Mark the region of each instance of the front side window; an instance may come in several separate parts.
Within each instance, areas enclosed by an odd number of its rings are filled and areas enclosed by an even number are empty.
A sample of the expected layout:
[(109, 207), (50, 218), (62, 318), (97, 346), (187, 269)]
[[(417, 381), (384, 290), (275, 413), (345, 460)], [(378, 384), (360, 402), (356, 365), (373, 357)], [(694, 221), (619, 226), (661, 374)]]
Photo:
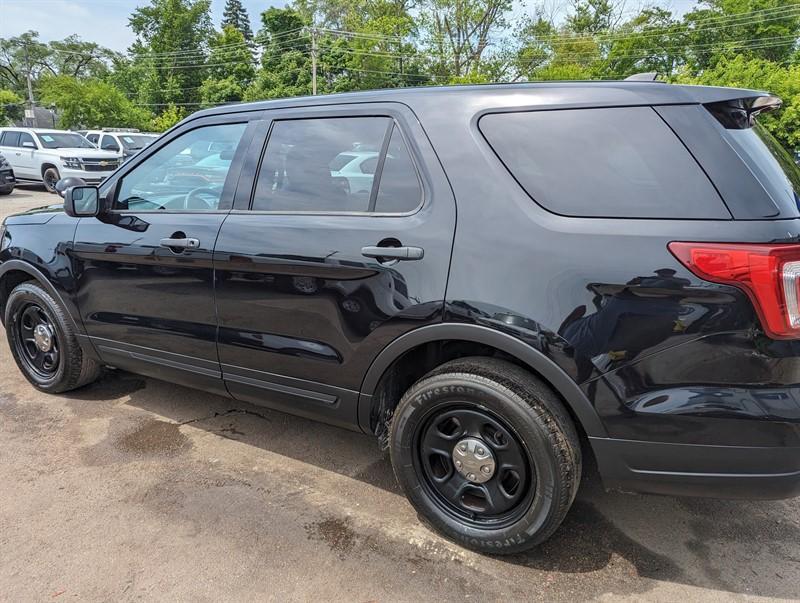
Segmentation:
[(47, 132), (41, 133), (37, 132), (36, 135), (42, 147), (48, 149), (71, 148), (93, 148), (92, 144), (82, 136), (76, 133), (60, 132)]
[(99, 139), (99, 135), (97, 134), (88, 134), (86, 137), (88, 141), (96, 145)]
[[(21, 132), (20, 134), (18, 146), (22, 147), (31, 148), (37, 148), (33, 138), (29, 133), (25, 132)], [(25, 143), (29, 143), (26, 146)]]
[(102, 150), (119, 151), (119, 146), (113, 136), (108, 135), (104, 135), (101, 141), (101, 145), (100, 146)]
[(161, 210), (211, 211), (219, 208), (224, 185), (237, 147), (246, 127), (245, 123), (204, 126), (182, 134), (161, 148), (123, 177), (113, 209), (142, 211)]

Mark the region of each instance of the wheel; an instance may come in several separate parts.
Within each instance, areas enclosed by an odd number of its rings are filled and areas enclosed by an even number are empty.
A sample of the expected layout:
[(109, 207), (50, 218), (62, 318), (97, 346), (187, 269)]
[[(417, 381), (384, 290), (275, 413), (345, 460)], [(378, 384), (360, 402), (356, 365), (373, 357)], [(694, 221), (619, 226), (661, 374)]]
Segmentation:
[(43, 182), (45, 187), (47, 191), (54, 194), (57, 193), (55, 186), (58, 181), (60, 177), (58, 170), (54, 167), (50, 167), (45, 170), (43, 174)]
[(397, 479), (413, 506), (438, 531), (469, 548), (482, 552), (509, 554), (526, 550), (546, 540), (562, 522), (577, 492), (581, 474), (581, 456), (579, 438), (570, 417), (553, 391), (530, 373), (508, 362), (490, 358), (465, 358), (449, 362), (434, 370), (410, 388), (396, 408), (390, 429), (390, 455)]
[(14, 185), (4, 187), (0, 187), (0, 195), (8, 195), (12, 193), (14, 189)]
[(100, 373), (100, 365), (83, 354), (71, 323), (64, 310), (42, 287), (32, 282), (25, 282), (14, 288), (7, 301), (5, 317), (6, 332), (10, 348), (18, 366), (24, 375), (36, 388), (49, 393), (57, 393), (75, 389), (96, 380)]

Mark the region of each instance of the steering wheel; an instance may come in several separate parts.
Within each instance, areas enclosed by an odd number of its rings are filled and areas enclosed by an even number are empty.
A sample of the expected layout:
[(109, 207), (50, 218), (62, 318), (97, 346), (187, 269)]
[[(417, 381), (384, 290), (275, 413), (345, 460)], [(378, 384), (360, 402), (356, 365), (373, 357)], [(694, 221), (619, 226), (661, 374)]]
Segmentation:
[(203, 210), (211, 210), (215, 209), (215, 205), (202, 197), (203, 194), (214, 196), (215, 200), (218, 200), (221, 194), (220, 190), (207, 187), (201, 187), (191, 190), (186, 196), (183, 203), (183, 209), (186, 210), (198, 209)]

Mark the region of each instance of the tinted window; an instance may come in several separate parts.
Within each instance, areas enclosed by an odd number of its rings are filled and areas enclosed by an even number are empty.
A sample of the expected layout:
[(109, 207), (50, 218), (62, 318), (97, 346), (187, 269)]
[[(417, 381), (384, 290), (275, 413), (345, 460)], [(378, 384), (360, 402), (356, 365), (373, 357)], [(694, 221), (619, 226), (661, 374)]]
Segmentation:
[(375, 212), (392, 213), (402, 213), (412, 211), (420, 205), (422, 193), (419, 180), (408, 149), (398, 128), (396, 126), (393, 130), (382, 170), (375, 206)]
[(2, 134), (2, 138), (0, 138), (0, 145), (5, 146), (14, 147), (18, 146), (19, 138), (19, 132), (7, 131)]
[(104, 135), (101, 141), (100, 149), (104, 150), (119, 151), (119, 146), (116, 141), (112, 136), (108, 135)]
[(99, 139), (99, 135), (97, 134), (88, 134), (86, 137), (89, 141), (95, 144), (97, 143)]
[(485, 115), (480, 122), (480, 129), (499, 157), (524, 189), (536, 202), (555, 213), (572, 216), (650, 218), (730, 218), (729, 214), (710, 182), (680, 141), (655, 112), (650, 107), (634, 107), (509, 113)]
[(247, 124), (225, 124), (198, 128), (177, 137), (141, 163), (123, 178), (114, 209), (210, 211), (218, 209), (224, 186), (236, 148)]
[[(359, 158), (379, 155), (390, 122), (389, 118), (370, 117), (366, 118), (329, 118), (279, 121), (274, 123), (259, 173), (253, 204), (254, 210), (283, 211), (362, 212), (368, 210), (372, 190), (373, 174), (365, 174), (356, 169), (351, 171), (348, 167)], [(338, 170), (332, 169), (342, 163), (344, 153), (356, 156), (351, 162), (347, 162)]]
[(29, 147), (37, 148), (35, 142), (30, 133), (24, 132), (20, 132), (18, 145), (21, 147), (24, 146), (24, 143), (29, 143)]
[(800, 207), (800, 169), (791, 154), (760, 124), (756, 123), (753, 127), (742, 129), (730, 129), (726, 131), (730, 143), (749, 165), (754, 174), (776, 203), (780, 206), (787, 202), (796, 207)]

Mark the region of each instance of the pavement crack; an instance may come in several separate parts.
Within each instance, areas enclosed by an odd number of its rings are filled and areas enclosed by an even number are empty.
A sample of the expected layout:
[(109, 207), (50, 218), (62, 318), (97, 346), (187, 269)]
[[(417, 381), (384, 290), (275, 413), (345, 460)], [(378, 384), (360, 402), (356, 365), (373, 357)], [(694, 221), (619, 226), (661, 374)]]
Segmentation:
[(207, 421), (222, 417), (226, 417), (236, 415), (248, 415), (255, 416), (266, 421), (272, 421), (269, 417), (258, 412), (250, 410), (238, 408), (234, 408), (221, 412), (214, 412), (211, 414), (177, 423), (181, 426)]

